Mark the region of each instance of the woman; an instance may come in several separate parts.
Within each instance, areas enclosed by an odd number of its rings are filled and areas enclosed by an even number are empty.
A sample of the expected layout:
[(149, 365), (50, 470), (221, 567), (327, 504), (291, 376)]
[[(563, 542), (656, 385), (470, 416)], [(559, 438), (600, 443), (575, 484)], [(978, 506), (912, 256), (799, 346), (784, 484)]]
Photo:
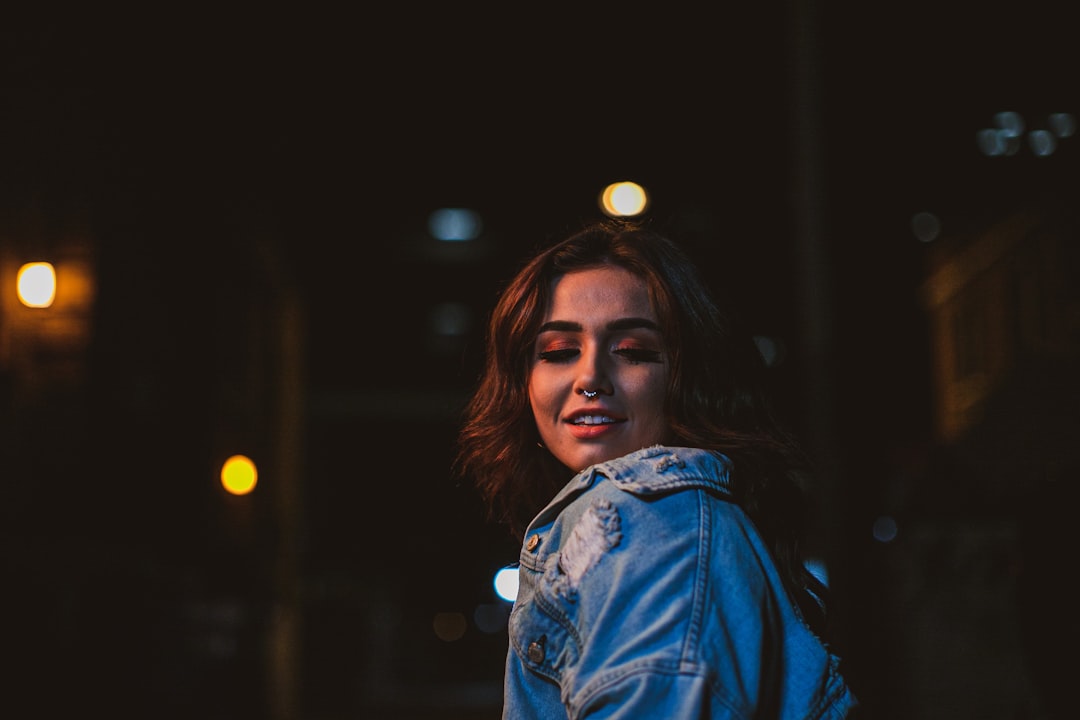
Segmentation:
[(773, 419), (762, 391), (764, 364), (754, 344), (716, 304), (687, 256), (670, 240), (643, 226), (617, 220), (595, 223), (538, 254), (516, 274), (498, 301), (489, 322), (485, 366), (460, 430), (458, 469), (476, 482), (492, 516), (522, 540), (518, 595), (510, 616), (503, 718), (849, 718), (856, 701), (838, 670), (839, 660), (823, 642), (825, 590), (798, 558), (804, 508), (798, 477), (807, 464), (796, 443)]

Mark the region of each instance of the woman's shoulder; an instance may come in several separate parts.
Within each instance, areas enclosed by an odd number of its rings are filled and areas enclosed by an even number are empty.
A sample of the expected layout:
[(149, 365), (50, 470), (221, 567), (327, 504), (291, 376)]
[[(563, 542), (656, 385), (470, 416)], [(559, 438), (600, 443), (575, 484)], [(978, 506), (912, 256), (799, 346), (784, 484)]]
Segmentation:
[[(547, 548), (559, 547), (573, 535), (591, 539), (596, 535), (618, 544), (649, 542), (659, 534), (693, 537), (694, 532), (688, 532), (695, 522), (704, 521), (701, 502), (707, 502), (712, 509), (709, 514), (741, 515), (742, 511), (732, 499), (729, 476), (730, 461), (721, 454), (701, 449), (656, 445), (592, 466), (577, 475), (549, 505), (534, 520), (526, 534), (549, 535)], [(624, 538), (623, 528), (636, 529)]]
[[(579, 517), (583, 507), (589, 507), (588, 525), (621, 528), (623, 546), (656, 545), (661, 538), (682, 538), (675, 544), (694, 543), (704, 533), (728, 547), (743, 547), (749, 552), (758, 552), (756, 534), (752, 521), (734, 497), (731, 485), (731, 462), (724, 454), (699, 448), (657, 445), (594, 466), (587, 491), (578, 498), (575, 518)], [(687, 552), (685, 547), (672, 552)], [(650, 553), (655, 553), (657, 548), (649, 548)]]
[(699, 448), (654, 445), (606, 462), (598, 464), (592, 468), (593, 472), (608, 479), (614, 487), (621, 491), (643, 496), (667, 493), (684, 489), (707, 489), (723, 495), (730, 495), (730, 460), (720, 453)]
[(745, 514), (733, 498), (730, 482), (730, 461), (722, 454), (697, 448), (656, 445), (594, 466), (581, 478), (585, 489), (575, 500), (566, 520), (573, 526), (586, 508), (591, 508), (592, 514), (615, 520), (605, 520), (604, 525), (626, 525), (620, 520), (633, 519), (629, 526), (638, 528), (624, 542), (649, 542), (659, 534), (671, 534), (692, 537), (691, 528), (702, 522), (719, 523), (713, 533), (730, 524), (741, 525)]

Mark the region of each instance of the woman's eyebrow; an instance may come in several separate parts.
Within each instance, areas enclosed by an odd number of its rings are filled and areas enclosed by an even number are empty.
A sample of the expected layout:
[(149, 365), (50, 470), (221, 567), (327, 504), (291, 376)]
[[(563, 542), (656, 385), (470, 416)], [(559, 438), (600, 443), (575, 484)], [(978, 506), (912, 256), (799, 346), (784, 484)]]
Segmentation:
[[(649, 329), (659, 332), (660, 328), (655, 322), (646, 318), (630, 317), (611, 321), (606, 326), (607, 331), (618, 331), (634, 329)], [(538, 334), (551, 331), (572, 332), (581, 332), (583, 328), (582, 324), (572, 321), (554, 320), (545, 323), (538, 329)]]
[(547, 322), (541, 325), (537, 334), (551, 331), (572, 332), (580, 332), (583, 328), (581, 324), (576, 322), (555, 320)]
[(645, 318), (632, 317), (615, 320), (607, 324), (608, 331), (617, 331), (633, 329), (641, 329), (641, 328), (653, 330), (659, 332), (660, 328), (656, 322)]

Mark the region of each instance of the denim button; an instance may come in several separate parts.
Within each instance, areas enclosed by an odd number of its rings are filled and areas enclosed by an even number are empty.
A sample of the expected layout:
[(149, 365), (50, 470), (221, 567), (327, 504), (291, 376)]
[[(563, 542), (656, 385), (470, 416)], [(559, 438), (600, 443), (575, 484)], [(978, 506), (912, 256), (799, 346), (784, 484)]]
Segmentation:
[(541, 636), (538, 640), (531, 642), (528, 647), (528, 657), (531, 662), (539, 664), (545, 659), (545, 650), (546, 636)]
[(537, 533), (528, 538), (526, 545), (526, 549), (530, 552), (534, 552), (540, 542), (540, 537)]

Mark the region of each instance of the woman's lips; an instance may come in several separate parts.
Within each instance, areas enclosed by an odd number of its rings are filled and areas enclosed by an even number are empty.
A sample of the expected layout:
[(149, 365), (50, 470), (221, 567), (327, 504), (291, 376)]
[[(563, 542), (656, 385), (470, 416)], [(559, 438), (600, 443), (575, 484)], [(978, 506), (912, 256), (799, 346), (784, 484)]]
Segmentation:
[(573, 413), (566, 421), (571, 435), (577, 439), (593, 439), (601, 437), (614, 431), (625, 420), (601, 410), (585, 410)]

